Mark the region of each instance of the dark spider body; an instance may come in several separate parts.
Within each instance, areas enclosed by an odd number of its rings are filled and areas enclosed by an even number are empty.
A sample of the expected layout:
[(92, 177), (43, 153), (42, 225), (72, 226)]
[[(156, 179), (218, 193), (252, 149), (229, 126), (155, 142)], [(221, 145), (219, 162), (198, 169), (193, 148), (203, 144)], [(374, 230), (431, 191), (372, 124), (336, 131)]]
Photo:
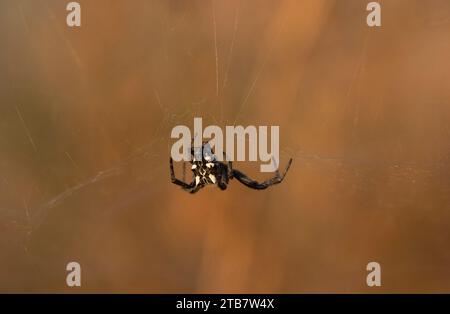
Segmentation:
[(240, 182), (250, 188), (260, 190), (268, 188), (269, 186), (281, 183), (290, 167), (292, 160), (291, 158), (282, 176), (277, 169), (276, 175), (272, 178), (260, 183), (250, 178), (239, 170), (233, 169), (231, 161), (223, 162), (217, 160), (214, 155), (208, 147), (208, 144), (204, 143), (202, 148), (210, 153), (202, 154), (201, 160), (197, 160), (194, 155), (194, 150), (191, 148), (191, 170), (193, 174), (193, 182), (187, 183), (176, 178), (173, 166), (173, 161), (170, 157), (170, 170), (172, 183), (181, 186), (186, 192), (195, 193), (207, 185), (215, 184), (222, 190), (226, 190), (229, 180), (235, 178)]

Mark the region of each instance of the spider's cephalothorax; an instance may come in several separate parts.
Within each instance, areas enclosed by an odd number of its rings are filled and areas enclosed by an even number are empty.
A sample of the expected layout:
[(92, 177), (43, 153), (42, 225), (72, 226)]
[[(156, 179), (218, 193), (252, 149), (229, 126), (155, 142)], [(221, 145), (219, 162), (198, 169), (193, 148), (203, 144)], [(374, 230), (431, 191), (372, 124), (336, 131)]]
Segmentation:
[(282, 176), (277, 169), (276, 175), (272, 178), (260, 183), (250, 178), (238, 170), (232, 168), (232, 161), (223, 162), (217, 161), (213, 152), (208, 143), (203, 143), (202, 151), (201, 155), (194, 152), (194, 149), (191, 149), (191, 170), (193, 174), (193, 179), (191, 183), (187, 183), (175, 177), (172, 158), (170, 158), (170, 170), (172, 183), (180, 186), (185, 190), (191, 193), (195, 193), (206, 185), (215, 184), (222, 190), (226, 190), (229, 180), (235, 178), (240, 182), (250, 188), (261, 190), (275, 184), (281, 183), (285, 176), (292, 162), (291, 158)]

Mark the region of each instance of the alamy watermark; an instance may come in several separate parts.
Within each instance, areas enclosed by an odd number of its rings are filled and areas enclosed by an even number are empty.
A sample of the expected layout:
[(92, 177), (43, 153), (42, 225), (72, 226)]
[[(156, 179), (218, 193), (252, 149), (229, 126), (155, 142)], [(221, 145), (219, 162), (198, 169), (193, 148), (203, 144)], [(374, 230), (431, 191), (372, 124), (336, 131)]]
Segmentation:
[[(191, 161), (192, 157), (192, 148), (194, 152), (193, 158), (200, 161), (202, 157), (211, 158), (221, 161), (225, 160), (228, 161), (258, 161), (258, 157), (263, 164), (259, 166), (261, 172), (273, 172), (278, 169), (279, 153), (279, 126), (255, 126), (251, 125), (246, 127), (240, 126), (226, 126), (224, 133), (219, 126), (213, 125), (209, 125), (203, 130), (202, 118), (196, 117), (194, 120), (194, 131), (192, 135), (190, 128), (184, 125), (175, 126), (172, 130), (171, 137), (178, 139), (172, 146), (171, 151), (171, 156), (174, 161)], [(270, 152), (268, 149), (268, 136), (270, 128)], [(208, 139), (209, 145), (204, 147), (204, 139)], [(246, 144), (248, 144), (248, 159), (246, 155)], [(210, 153), (213, 148), (214, 154)], [(226, 146), (226, 151), (224, 148), (224, 143)]]
[(66, 265), (66, 270), (69, 272), (66, 277), (66, 283), (68, 287), (80, 287), (81, 285), (81, 267), (79, 263), (74, 261), (70, 262)]
[(366, 267), (366, 270), (371, 272), (367, 275), (366, 280), (366, 282), (367, 286), (372, 287), (380, 287), (381, 285), (381, 267), (379, 263), (377, 262), (369, 262)]

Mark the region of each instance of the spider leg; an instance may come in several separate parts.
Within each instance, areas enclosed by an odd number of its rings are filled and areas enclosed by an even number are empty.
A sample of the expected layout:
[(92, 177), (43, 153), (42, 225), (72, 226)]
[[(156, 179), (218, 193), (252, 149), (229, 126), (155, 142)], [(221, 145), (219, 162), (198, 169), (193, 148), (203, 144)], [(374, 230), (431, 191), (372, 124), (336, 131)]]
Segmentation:
[(202, 188), (205, 186), (201, 185), (195, 185), (195, 184), (194, 182), (194, 187), (190, 189), (186, 189), (186, 191), (192, 194), (196, 193), (197, 192)]
[(228, 172), (229, 167), (224, 164), (221, 163), (220, 166), (221, 170), (220, 168), (221, 174), (220, 179), (217, 185), (222, 190), (226, 190), (229, 179), (229, 170)]
[(283, 174), (281, 176), (278, 170), (276, 171), (276, 175), (273, 177), (261, 183), (258, 182), (250, 178), (246, 175), (240, 171), (234, 169), (232, 170), (233, 176), (234, 177), (240, 182), (248, 187), (260, 190), (268, 188), (270, 186), (281, 183), (290, 167), (292, 162), (292, 159), (290, 159), (286, 168)]
[(233, 174), (232, 161), (228, 161), (227, 158), (227, 156), (225, 152), (223, 153), (224, 157), (224, 162), (226, 163), (227, 167), (227, 175), (228, 179), (232, 179), (233, 178)]
[(190, 183), (189, 184), (176, 178), (173, 165), (173, 161), (171, 157), (170, 160), (170, 166), (171, 182), (182, 187), (185, 190), (189, 191), (196, 187), (195, 181), (193, 181)]

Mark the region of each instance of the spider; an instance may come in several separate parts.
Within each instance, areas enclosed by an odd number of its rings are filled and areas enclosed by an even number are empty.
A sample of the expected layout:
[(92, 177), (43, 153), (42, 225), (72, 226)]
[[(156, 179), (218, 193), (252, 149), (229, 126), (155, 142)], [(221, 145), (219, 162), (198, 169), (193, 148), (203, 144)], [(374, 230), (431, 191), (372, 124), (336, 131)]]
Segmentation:
[(170, 166), (171, 182), (182, 187), (182, 189), (192, 194), (197, 192), (204, 187), (208, 185), (215, 184), (222, 190), (226, 190), (229, 180), (236, 179), (247, 187), (258, 190), (262, 190), (274, 185), (282, 182), (292, 163), (292, 157), (289, 161), (284, 173), (281, 176), (277, 169), (275, 176), (261, 183), (258, 182), (252, 179), (237, 169), (233, 169), (231, 160), (225, 163), (217, 160), (208, 143), (207, 142), (202, 144), (202, 151), (207, 153), (202, 154), (202, 159), (200, 160), (195, 159), (194, 150), (192, 147), (191, 152), (191, 170), (193, 173), (193, 179), (190, 184), (176, 178), (174, 170), (172, 157), (170, 160)]

